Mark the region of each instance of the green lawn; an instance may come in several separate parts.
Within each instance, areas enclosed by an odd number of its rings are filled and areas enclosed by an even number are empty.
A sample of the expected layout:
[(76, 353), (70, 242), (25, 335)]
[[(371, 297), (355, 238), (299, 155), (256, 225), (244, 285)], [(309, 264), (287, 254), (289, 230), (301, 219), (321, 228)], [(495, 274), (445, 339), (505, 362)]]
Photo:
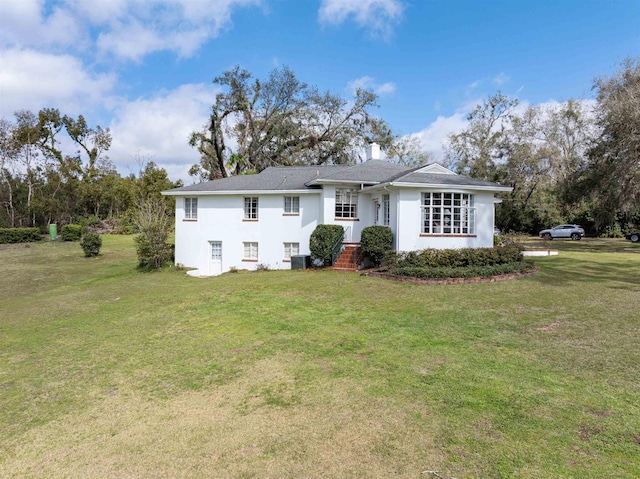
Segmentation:
[(558, 257), (535, 259), (540, 273), (518, 280), (476, 285), (434, 286), (413, 285), (331, 271), (242, 272), (209, 279), (190, 278), (180, 271), (137, 273), (132, 237), (106, 236), (100, 257), (84, 259), (79, 244), (54, 243), (0, 246), (0, 477), (202, 478), (399, 477), (638, 478), (640, 469), (640, 246), (619, 240), (552, 241), (549, 247), (561, 249)]

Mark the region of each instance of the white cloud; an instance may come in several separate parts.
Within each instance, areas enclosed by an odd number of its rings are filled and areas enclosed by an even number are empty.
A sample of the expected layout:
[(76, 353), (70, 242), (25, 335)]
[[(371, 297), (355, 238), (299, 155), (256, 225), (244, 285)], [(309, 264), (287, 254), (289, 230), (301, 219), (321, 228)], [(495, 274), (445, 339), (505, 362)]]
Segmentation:
[(374, 78), (367, 76), (362, 77), (348, 82), (347, 88), (353, 95), (359, 89), (367, 89), (371, 90), (379, 96), (391, 95), (391, 94), (395, 93), (396, 87), (395, 83), (391, 82), (381, 83), (377, 83)]
[(79, 14), (101, 29), (97, 39), (97, 45), (100, 52), (112, 54), (121, 59), (140, 61), (147, 54), (164, 50), (173, 51), (182, 57), (189, 57), (209, 39), (217, 37), (222, 30), (230, 26), (232, 13), (236, 8), (262, 5), (262, 0), (103, 0), (91, 2), (84, 0), (67, 0)]
[(72, 12), (60, 6), (55, 6), (47, 17), (43, 15), (45, 0), (37, 0), (3, 1), (0, 10), (0, 44), (13, 47), (56, 46), (69, 46), (77, 43), (81, 35), (81, 29)]
[(112, 74), (95, 74), (87, 70), (77, 58), (69, 55), (56, 55), (29, 50), (10, 49), (0, 52), (0, 63), (2, 67), (0, 74), (0, 116), (11, 117), (17, 109), (26, 109), (37, 111), (44, 107), (55, 107), (68, 114), (86, 113), (89, 108), (102, 106), (108, 101), (117, 77)]
[(423, 144), (426, 151), (432, 152), (436, 161), (441, 161), (444, 157), (444, 151), (447, 143), (447, 139), (450, 134), (456, 133), (462, 131), (467, 125), (466, 117), (469, 111), (458, 110), (452, 116), (438, 116), (435, 121), (420, 131), (409, 136), (417, 136)]
[(510, 80), (510, 76), (507, 75), (503, 72), (501, 72), (491, 80), (494, 85), (500, 86), (506, 83)]
[[(458, 133), (465, 129), (468, 125), (467, 115), (485, 100), (479, 98), (463, 103), (451, 116), (439, 116), (425, 128), (417, 132), (408, 134), (406, 136), (419, 138), (423, 144), (425, 150), (434, 154), (435, 161), (442, 161), (445, 157), (445, 151), (448, 144), (448, 137), (452, 134)], [(540, 103), (535, 106), (540, 108), (544, 114), (549, 114), (557, 110), (566, 104), (566, 102), (560, 102), (552, 99), (546, 102)], [(594, 109), (596, 104), (595, 100), (587, 99), (576, 101), (582, 109), (583, 114), (590, 116), (594, 115)], [(522, 115), (532, 104), (526, 100), (521, 100), (514, 110), (515, 115)]]
[(387, 39), (392, 32), (394, 26), (398, 24), (403, 16), (404, 8), (403, 2), (399, 0), (322, 0), (318, 14), (320, 23), (326, 25), (339, 25), (345, 22), (348, 18), (352, 17), (360, 27), (366, 30), (372, 35), (379, 35)]
[(202, 84), (187, 84), (170, 91), (162, 91), (150, 98), (141, 98), (134, 101), (123, 103), (115, 109), (115, 117), (110, 126), (113, 137), (113, 143), (109, 153), (110, 158), (122, 172), (137, 172), (136, 156), (149, 159), (167, 170), (172, 179), (180, 178), (189, 184), (188, 168), (199, 161), (199, 153), (187, 144), (191, 132), (201, 130), (207, 121), (211, 105), (218, 90), (215, 86)]
[[(189, 57), (209, 39), (217, 37), (222, 30), (230, 26), (232, 14), (237, 8), (262, 5), (263, 0), (91, 0), (62, 0), (49, 9), (47, 0), (0, 0), (2, 13), (0, 17), (0, 45), (16, 48), (39, 47), (49, 50), (60, 46), (85, 51), (95, 43), (99, 52), (116, 56), (121, 59), (139, 61), (147, 54), (165, 50), (176, 52), (180, 57)], [(92, 30), (95, 38), (89, 37)]]
[(476, 95), (475, 90), (484, 85), (490, 84), (499, 87), (507, 83), (511, 80), (510, 76), (503, 72), (501, 72), (495, 76), (491, 78), (487, 77), (478, 79), (468, 84), (465, 89), (466, 95)]

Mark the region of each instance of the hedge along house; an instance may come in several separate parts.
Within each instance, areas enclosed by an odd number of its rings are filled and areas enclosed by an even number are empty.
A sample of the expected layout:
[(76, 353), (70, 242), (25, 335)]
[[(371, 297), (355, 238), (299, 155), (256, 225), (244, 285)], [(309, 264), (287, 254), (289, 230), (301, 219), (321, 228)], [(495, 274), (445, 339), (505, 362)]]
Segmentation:
[(437, 164), (410, 168), (381, 161), (379, 145), (369, 145), (366, 162), (354, 165), (270, 167), (258, 174), (224, 178), (162, 192), (176, 198), (175, 263), (196, 269), (192, 274), (202, 276), (214, 276), (233, 269), (255, 269), (259, 265), (265, 265), (272, 269), (289, 269), (292, 255), (309, 255), (309, 237), (318, 224), (339, 224), (345, 228), (344, 243), (358, 244), (362, 228), (373, 225), (384, 225), (391, 228), (394, 238), (394, 248), (399, 251), (435, 248), (489, 247), (493, 245), (495, 193), (512, 191), (508, 187), (459, 175)]

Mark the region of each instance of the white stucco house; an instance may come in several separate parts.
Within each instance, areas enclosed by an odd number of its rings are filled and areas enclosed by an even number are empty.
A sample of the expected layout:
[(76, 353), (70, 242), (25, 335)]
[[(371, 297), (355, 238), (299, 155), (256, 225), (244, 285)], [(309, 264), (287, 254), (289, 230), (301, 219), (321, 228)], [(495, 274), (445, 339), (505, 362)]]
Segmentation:
[(175, 232), (175, 262), (194, 269), (193, 275), (214, 276), (228, 271), (233, 267), (239, 269), (255, 269), (260, 263), (272, 269), (290, 269), (292, 255), (309, 255), (309, 237), (318, 224), (339, 224), (345, 227), (345, 243), (359, 243), (362, 228), (372, 225), (387, 225), (393, 230), (395, 250), (402, 251), (435, 248), (492, 247), (493, 243), (495, 193), (512, 191), (508, 187), (459, 175), (437, 164), (411, 168), (379, 160), (379, 146), (373, 143), (367, 150), (368, 161), (354, 165), (270, 167), (257, 174), (224, 178), (166, 191), (162, 194), (176, 197)]

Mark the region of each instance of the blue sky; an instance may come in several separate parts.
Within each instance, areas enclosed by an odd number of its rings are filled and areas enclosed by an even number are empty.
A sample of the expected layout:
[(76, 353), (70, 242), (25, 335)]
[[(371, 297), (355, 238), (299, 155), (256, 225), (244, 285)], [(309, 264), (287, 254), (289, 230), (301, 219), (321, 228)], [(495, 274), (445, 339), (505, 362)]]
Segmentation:
[(378, 92), (380, 108), (376, 112), (400, 135), (416, 134), (428, 149), (440, 155), (448, 134), (464, 128), (465, 116), (483, 97), (500, 90), (528, 104), (560, 102), (572, 98), (590, 100), (593, 77), (610, 74), (625, 57), (640, 55), (640, 0), (593, 1), (375, 0), (0, 0), (0, 115), (9, 119), (15, 110), (55, 107), (70, 115), (83, 114), (90, 123), (112, 128), (114, 140), (109, 156), (123, 173), (137, 170), (136, 156), (155, 161), (166, 168), (172, 177), (190, 181), (186, 172), (199, 156), (186, 145), (188, 133), (203, 126), (217, 89), (210, 80), (237, 63), (261, 78), (276, 66), (288, 65), (302, 81), (348, 97), (356, 86), (366, 86)]

